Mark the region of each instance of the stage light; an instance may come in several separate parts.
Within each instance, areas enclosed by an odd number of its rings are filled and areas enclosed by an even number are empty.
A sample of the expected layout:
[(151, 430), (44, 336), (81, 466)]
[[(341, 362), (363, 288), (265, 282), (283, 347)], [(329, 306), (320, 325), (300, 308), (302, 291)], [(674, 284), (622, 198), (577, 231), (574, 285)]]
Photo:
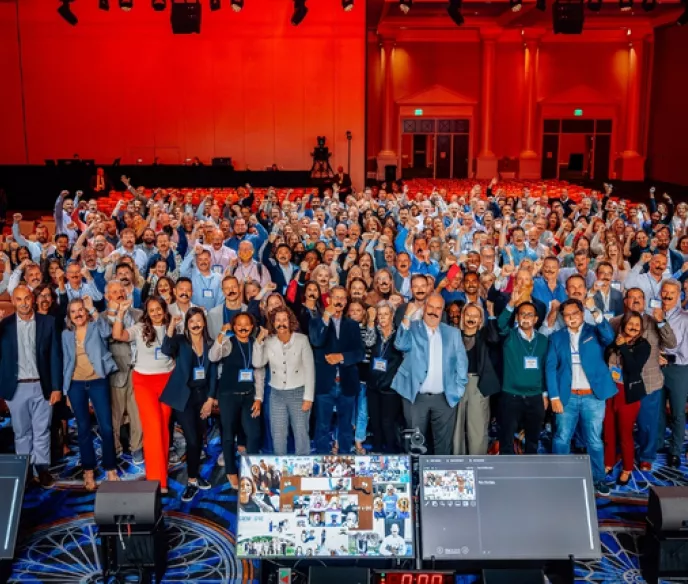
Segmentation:
[(545, 12), (547, 7), (546, 6), (546, 0), (536, 0), (536, 9), (541, 10), (539, 11)]
[(133, 0), (119, 0), (119, 4), (121, 9), (125, 11), (130, 11), (133, 7)]
[(110, 7), (109, 2), (109, 0), (99, 0), (99, 7), (100, 9), (105, 11), (109, 11)]
[(221, 7), (221, 0), (210, 0), (210, 10), (212, 11), (216, 11), (220, 9)]
[(231, 0), (231, 7), (234, 12), (240, 12), (243, 8), (244, 4), (244, 0)]
[(633, 8), (633, 0), (619, 0), (619, 4), (620, 8), (621, 11), (626, 12), (631, 11)]
[(308, 10), (306, 6), (306, 0), (294, 0), (294, 11), (291, 20), (291, 25), (297, 26), (303, 21), (307, 14)]
[(449, 4), (447, 8), (447, 11), (450, 17), (458, 27), (464, 24), (464, 19), (461, 13), (462, 0), (449, 0)]
[(588, 9), (594, 12), (599, 12), (601, 9), (602, 4), (602, 0), (588, 0)]
[(681, 2), (684, 7), (684, 11), (678, 19), (676, 23), (679, 26), (684, 26), (688, 24), (688, 0), (682, 0), (682, 2)]
[(402, 13), (406, 14), (410, 11), (412, 4), (412, 0), (400, 0), (400, 4), (399, 7)]
[(353, 10), (354, 4), (354, 0), (342, 0), (342, 6), (344, 10), (344, 11), (349, 12)]
[(517, 12), (521, 10), (522, 8), (522, 0), (510, 0), (510, 4), (512, 12)]
[(154, 11), (164, 11), (167, 7), (167, 0), (152, 0), (152, 7)]
[(72, 0), (61, 0), (61, 4), (57, 11), (64, 20), (71, 25), (74, 26), (78, 23), (78, 19), (75, 14), (71, 11), (70, 4)]

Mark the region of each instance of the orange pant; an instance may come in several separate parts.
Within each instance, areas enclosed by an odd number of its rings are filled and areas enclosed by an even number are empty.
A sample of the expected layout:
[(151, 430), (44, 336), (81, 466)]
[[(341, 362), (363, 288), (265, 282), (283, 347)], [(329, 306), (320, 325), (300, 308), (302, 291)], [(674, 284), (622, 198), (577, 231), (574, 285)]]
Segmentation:
[(167, 488), (169, 448), (169, 422), (172, 408), (158, 401), (172, 373), (160, 374), (143, 374), (133, 371), (132, 378), (134, 395), (139, 411), (143, 434), (143, 445), (145, 457), (146, 480), (159, 480), (161, 488)]

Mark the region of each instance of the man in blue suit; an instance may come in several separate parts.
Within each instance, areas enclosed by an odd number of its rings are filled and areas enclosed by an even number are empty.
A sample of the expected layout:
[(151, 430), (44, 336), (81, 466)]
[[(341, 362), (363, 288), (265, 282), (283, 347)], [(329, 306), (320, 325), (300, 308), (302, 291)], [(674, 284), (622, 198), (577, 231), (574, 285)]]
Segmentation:
[(360, 390), (358, 364), (363, 361), (365, 352), (359, 324), (343, 315), (347, 302), (347, 293), (345, 288), (338, 286), (330, 290), (329, 303), (322, 316), (317, 316), (311, 319), (309, 329), (309, 337), (314, 350), (315, 371), (316, 375), (315, 386), (316, 427), (315, 432), (316, 450), (320, 455), (332, 452), (329, 439), (332, 414), (335, 406), (337, 411), (339, 452), (348, 455), (353, 445), (352, 416), (356, 398)]
[(553, 442), (553, 454), (569, 454), (572, 435), (580, 421), (583, 441), (591, 460), (592, 474), (598, 496), (608, 496), (610, 491), (606, 484), (603, 457), (603, 444), (601, 436), (605, 411), (605, 401), (617, 394), (617, 389), (604, 358), (604, 350), (614, 339), (614, 330), (594, 303), (594, 298), (587, 296), (585, 305), (590, 311), (595, 322), (594, 326), (584, 322), (584, 306), (580, 300), (568, 299), (558, 308), (566, 326), (551, 334), (546, 363), (546, 378), (551, 406), (556, 416), (556, 430)]
[[(60, 347), (53, 317), (34, 312), (34, 297), (27, 285), (21, 285), (13, 290), (12, 300), (16, 313), (0, 321), (0, 398), (5, 399), (10, 411), (15, 440), (15, 449), (17, 454), (30, 456), (30, 464), (35, 466), (40, 484), (48, 488), (53, 482), (48, 470), (50, 463), (50, 432), (53, 406), (61, 400), (62, 366)], [(28, 478), (33, 481), (34, 472), (32, 468)]]
[(445, 302), (440, 294), (431, 294), (426, 301), (422, 320), (412, 321), (413, 314), (420, 309), (413, 303), (409, 303), (395, 341), (396, 348), (406, 354), (392, 382), (392, 388), (402, 396), (404, 414), (408, 428), (418, 428), (425, 436), (430, 425), (433, 437), (435, 454), (447, 455), (451, 453), (453, 431), (455, 426), (457, 405), (464, 393), (467, 382), (468, 360), (459, 330), (441, 322)]

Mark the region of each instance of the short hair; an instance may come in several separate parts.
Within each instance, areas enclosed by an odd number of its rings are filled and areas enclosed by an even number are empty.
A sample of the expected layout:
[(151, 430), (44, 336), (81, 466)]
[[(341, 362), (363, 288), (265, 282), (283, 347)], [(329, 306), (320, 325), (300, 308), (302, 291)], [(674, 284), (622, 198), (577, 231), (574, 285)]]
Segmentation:
[(239, 286), (239, 281), (237, 277), (233, 275), (228, 274), (223, 277), (221, 284), (222, 286), (227, 281), (235, 281)]
[(567, 306), (575, 305), (580, 312), (584, 312), (584, 307), (582, 302), (577, 299), (569, 298), (560, 305), (559, 309), (559, 313), (563, 316), (564, 310)]
[(115, 270), (115, 274), (120, 268), (125, 268), (131, 271), (132, 275), (134, 274), (134, 270), (132, 266), (129, 264), (125, 262), (120, 262), (116, 265)]
[(668, 278), (662, 282), (660, 289), (660, 291), (664, 289), (667, 286), (674, 286), (680, 292), (682, 289), (682, 285), (677, 279), (673, 278)]
[(587, 288), (587, 283), (585, 278), (580, 274), (576, 273), (574, 273), (569, 276), (566, 280), (566, 287), (568, 287), (569, 282), (575, 279), (579, 279), (583, 281)]
[(536, 317), (538, 316), (537, 309), (536, 305), (533, 302), (529, 301), (524, 301), (517, 306), (515, 310), (517, 317), (523, 307), (531, 307), (535, 311)]
[(179, 277), (176, 282), (175, 287), (179, 286), (182, 283), (187, 283), (193, 286), (192, 280), (190, 278), (182, 276), (183, 277)]
[(645, 294), (643, 290), (641, 288), (637, 287), (633, 287), (626, 289), (624, 293), (624, 299), (628, 298), (629, 294), (633, 291), (637, 291), (641, 293), (643, 297), (643, 299), (645, 298)]
[(411, 285), (413, 284), (414, 280), (422, 279), (423, 280), (427, 283), (427, 280), (426, 275), (417, 273), (411, 276), (411, 280), (410, 281)]
[(55, 241), (57, 244), (57, 241), (61, 239), (65, 239), (69, 242), (69, 238), (67, 234), (62, 233), (55, 236)]
[(587, 250), (586, 250), (579, 249), (574, 252), (574, 257), (579, 257), (583, 256), (584, 257), (589, 258), (589, 255)]

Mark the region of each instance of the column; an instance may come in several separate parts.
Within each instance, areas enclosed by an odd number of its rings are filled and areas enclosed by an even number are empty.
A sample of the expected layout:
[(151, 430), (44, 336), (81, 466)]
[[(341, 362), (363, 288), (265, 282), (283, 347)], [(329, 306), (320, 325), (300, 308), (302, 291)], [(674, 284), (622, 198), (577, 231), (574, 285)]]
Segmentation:
[(476, 179), (490, 179), (497, 175), (498, 165), (497, 158), (492, 151), (494, 84), (494, 76), (496, 41), (496, 35), (484, 35), (482, 41), (482, 74), (481, 97), (481, 119), (480, 152), (477, 158)]
[(628, 77), (626, 103), (625, 133), (624, 149), (619, 162), (619, 175), (620, 180), (640, 181), (644, 180), (644, 158), (639, 152), (639, 130), (641, 111), (640, 105), (641, 101), (642, 57), (642, 39), (637, 39), (629, 44), (628, 55)]
[[(395, 123), (395, 110), (393, 92), (393, 64), (392, 60), (394, 45), (394, 40), (390, 39), (386, 39), (382, 41), (382, 55), (381, 66), (383, 69), (383, 76), (384, 80), (382, 96), (383, 106), (382, 133), (382, 148), (377, 157), (377, 176), (378, 180), (384, 180), (385, 176), (385, 166), (390, 165), (398, 165), (398, 159), (395, 149), (395, 145), (393, 134)], [(397, 177), (400, 177), (400, 168), (397, 168)]]
[(537, 93), (536, 89), (539, 40), (531, 39), (525, 41), (524, 50), (524, 91), (523, 141), (522, 150), (520, 154), (519, 177), (523, 179), (532, 179), (541, 177), (541, 161), (536, 150), (536, 142), (539, 136), (536, 129), (537, 109)]

